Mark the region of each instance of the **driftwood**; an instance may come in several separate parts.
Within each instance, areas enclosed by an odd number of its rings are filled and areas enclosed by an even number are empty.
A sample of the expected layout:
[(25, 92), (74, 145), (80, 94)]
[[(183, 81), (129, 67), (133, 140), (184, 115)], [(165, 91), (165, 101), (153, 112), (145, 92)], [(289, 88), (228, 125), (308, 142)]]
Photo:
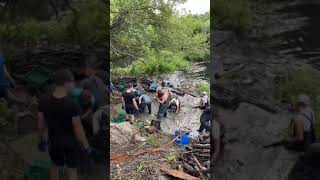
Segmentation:
[(202, 172), (208, 172), (209, 170), (209, 169), (201, 165), (201, 164), (196, 157), (192, 154), (193, 155), (191, 155), (199, 168)]
[(192, 148), (201, 149), (210, 149), (211, 147), (211, 145), (209, 144), (192, 144)]
[(200, 180), (199, 178), (195, 177), (183, 172), (176, 170), (163, 167), (164, 168), (162, 168), (159, 170), (166, 174), (178, 178), (185, 180)]

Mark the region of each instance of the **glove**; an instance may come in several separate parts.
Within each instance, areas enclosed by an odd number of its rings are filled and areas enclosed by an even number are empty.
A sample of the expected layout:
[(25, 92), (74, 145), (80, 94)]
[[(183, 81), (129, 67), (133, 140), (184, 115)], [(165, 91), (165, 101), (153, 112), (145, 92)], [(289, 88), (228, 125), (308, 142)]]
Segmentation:
[(46, 152), (48, 149), (48, 143), (45, 141), (41, 141), (38, 145), (38, 150), (41, 152)]

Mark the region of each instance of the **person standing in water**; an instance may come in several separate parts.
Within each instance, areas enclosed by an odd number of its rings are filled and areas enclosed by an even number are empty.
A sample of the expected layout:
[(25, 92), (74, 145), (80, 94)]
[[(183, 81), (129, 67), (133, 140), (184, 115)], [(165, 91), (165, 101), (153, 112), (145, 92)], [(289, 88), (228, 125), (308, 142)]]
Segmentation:
[(122, 95), (122, 101), (123, 107), (127, 113), (126, 118), (128, 120), (130, 115), (130, 122), (132, 125), (135, 121), (135, 115), (139, 109), (136, 101), (136, 97), (133, 91), (133, 87), (132, 83), (129, 83), (126, 88)]

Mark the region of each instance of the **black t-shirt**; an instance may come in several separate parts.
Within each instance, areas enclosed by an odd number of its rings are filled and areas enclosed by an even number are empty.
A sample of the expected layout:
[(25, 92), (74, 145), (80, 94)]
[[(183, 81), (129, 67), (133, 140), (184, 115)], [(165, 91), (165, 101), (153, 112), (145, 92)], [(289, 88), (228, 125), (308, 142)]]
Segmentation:
[(47, 123), (49, 140), (55, 142), (64, 140), (68, 139), (72, 139), (75, 140), (75, 136), (73, 127), (72, 122), (72, 117), (79, 116), (80, 114), (80, 108), (78, 104), (70, 97), (59, 98), (59, 99), (54, 97), (51, 95), (49, 96), (45, 96), (41, 98), (40, 97), (39, 106), (39, 112), (43, 112), (44, 114), (45, 119)]
[(133, 107), (134, 105), (133, 104), (133, 100), (135, 97), (134, 93), (133, 92), (127, 93), (129, 92), (125, 92), (124, 91), (123, 96), (125, 102), (125, 106), (129, 107)]

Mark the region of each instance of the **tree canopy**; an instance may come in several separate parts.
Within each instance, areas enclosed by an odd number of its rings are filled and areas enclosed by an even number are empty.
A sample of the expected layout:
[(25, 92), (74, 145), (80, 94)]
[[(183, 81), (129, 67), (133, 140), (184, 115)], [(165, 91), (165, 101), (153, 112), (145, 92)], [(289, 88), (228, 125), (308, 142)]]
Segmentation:
[(193, 61), (198, 61), (209, 60), (209, 43), (210, 21), (209, 13), (203, 15), (179, 14), (176, 10), (177, 5), (185, 2), (185, 0), (172, 0), (168, 1), (160, 0), (111, 0), (110, 27), (110, 50), (112, 63), (122, 66), (124, 61), (126, 65), (131, 65), (131, 68), (127, 69), (127, 73), (140, 74), (146, 73), (151, 74), (162, 72), (167, 72), (180, 69), (187, 69), (188, 65), (186, 60)]

